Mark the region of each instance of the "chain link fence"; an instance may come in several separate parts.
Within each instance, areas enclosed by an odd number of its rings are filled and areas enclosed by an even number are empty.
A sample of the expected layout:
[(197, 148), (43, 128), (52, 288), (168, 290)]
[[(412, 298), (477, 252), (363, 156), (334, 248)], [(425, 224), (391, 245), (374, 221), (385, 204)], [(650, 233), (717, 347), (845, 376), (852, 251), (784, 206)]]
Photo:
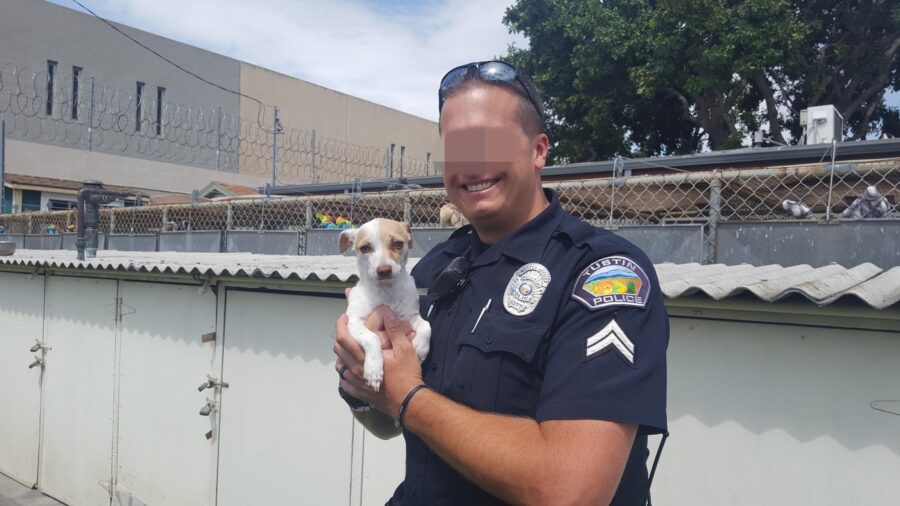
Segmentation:
[[(858, 219), (900, 219), (900, 160), (836, 164), (815, 164), (790, 167), (620, 177), (548, 183), (544, 185), (557, 191), (564, 210), (594, 225), (613, 229), (638, 226), (703, 225), (708, 251), (713, 251), (717, 224), (726, 222), (811, 220), (826, 221)], [(350, 193), (326, 196), (233, 198), (206, 203), (101, 209), (100, 232), (104, 234), (150, 234), (175, 231), (282, 231), (297, 232), (302, 240), (307, 230), (352, 227), (378, 217), (405, 221), (417, 228), (440, 228), (440, 209), (449, 202), (444, 189), (419, 189), (372, 193)], [(0, 223), (11, 234), (50, 234), (74, 230), (75, 210), (0, 215)], [(868, 204), (869, 215), (861, 215), (859, 204), (873, 188), (879, 196)]]
[(159, 100), (148, 91), (141, 94), (128, 92), (104, 84), (90, 76), (30, 71), (12, 64), (0, 62), (0, 119), (7, 121), (7, 132), (10, 138), (142, 158), (164, 162), (245, 174), (271, 176), (274, 168), (277, 179), (298, 183), (343, 182), (359, 178), (372, 179), (434, 175), (438, 173), (431, 161), (412, 158), (388, 147), (363, 146), (318, 135), (315, 130), (291, 128), (280, 121), (274, 108), (261, 106), (255, 118), (243, 119), (221, 107), (206, 107)]

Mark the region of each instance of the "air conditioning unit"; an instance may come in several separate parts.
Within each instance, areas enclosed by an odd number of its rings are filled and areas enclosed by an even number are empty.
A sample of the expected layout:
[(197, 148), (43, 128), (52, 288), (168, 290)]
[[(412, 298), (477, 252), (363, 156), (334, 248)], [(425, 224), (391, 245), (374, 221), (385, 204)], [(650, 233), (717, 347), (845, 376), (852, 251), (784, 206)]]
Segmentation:
[(833, 105), (822, 105), (808, 108), (800, 111), (800, 125), (806, 127), (805, 144), (815, 144), (830, 143), (834, 140), (841, 142), (843, 139), (843, 118)]

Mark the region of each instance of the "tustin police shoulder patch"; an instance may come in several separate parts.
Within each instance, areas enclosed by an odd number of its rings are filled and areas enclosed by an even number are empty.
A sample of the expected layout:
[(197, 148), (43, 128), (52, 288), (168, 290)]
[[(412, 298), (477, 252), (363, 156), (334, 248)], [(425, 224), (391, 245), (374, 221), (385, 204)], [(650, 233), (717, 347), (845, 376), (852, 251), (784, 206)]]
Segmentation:
[(594, 310), (612, 306), (621, 306), (644, 307), (648, 300), (651, 287), (649, 278), (644, 271), (636, 262), (625, 256), (608, 256), (600, 259), (590, 264), (576, 280), (572, 297), (580, 302), (590, 309)]

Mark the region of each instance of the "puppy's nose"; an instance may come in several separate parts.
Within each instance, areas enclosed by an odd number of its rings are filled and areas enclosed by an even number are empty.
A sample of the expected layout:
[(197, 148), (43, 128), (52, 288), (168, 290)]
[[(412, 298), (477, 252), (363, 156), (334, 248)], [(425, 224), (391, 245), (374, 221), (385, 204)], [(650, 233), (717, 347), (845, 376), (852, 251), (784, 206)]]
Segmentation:
[(376, 272), (380, 279), (386, 279), (391, 277), (392, 273), (392, 269), (390, 265), (382, 265), (377, 267)]

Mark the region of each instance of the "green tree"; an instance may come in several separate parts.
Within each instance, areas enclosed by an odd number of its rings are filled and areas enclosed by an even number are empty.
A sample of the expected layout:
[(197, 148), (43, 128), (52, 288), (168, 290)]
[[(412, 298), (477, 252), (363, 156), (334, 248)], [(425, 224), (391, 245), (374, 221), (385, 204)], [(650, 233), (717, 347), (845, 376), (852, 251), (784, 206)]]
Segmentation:
[(897, 38), (900, 31), (900, 11), (894, 2), (828, 2), (824, 0), (693, 0), (519, 0), (506, 12), (505, 25), (529, 39), (529, 48), (510, 48), (507, 58), (531, 75), (545, 95), (545, 104), (551, 116), (550, 133), (555, 142), (554, 161), (578, 161), (639, 152), (647, 155), (688, 153), (700, 150), (705, 143), (713, 150), (740, 146), (745, 134), (766, 126), (774, 140), (784, 142), (783, 129), (790, 129), (795, 139), (800, 133), (796, 119), (800, 107), (834, 102), (856, 136), (863, 135), (892, 114), (883, 105), (884, 90), (897, 84)]

